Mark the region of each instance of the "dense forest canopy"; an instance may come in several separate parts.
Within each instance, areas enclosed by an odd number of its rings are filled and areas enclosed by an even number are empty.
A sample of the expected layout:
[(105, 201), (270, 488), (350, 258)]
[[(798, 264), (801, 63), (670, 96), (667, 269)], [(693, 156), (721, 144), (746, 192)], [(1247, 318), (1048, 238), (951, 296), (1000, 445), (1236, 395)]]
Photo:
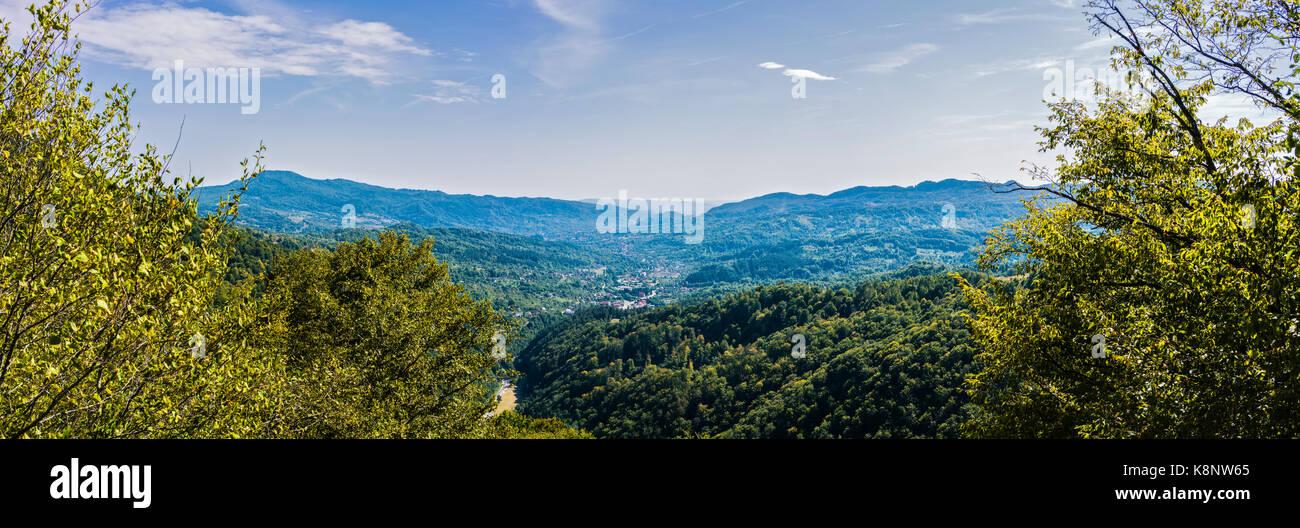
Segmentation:
[[(678, 238), (601, 235), (592, 230), (590, 204), (544, 199), (469, 198), (311, 180), (263, 170), (263, 148), (244, 162), (237, 181), (216, 188), (171, 175), (170, 156), (133, 144), (129, 88), (114, 85), (100, 97), (82, 78), (70, 22), (85, 6), (54, 0), (28, 9), (34, 21), (20, 42), (6, 22), (0, 41), (0, 412), (0, 436), (7, 438), (819, 438), (1087, 437), (1092, 438), (1289, 437), (1300, 435), (1300, 196), (1294, 178), (1300, 174), (1300, 6), (1284, 0), (1093, 0), (1085, 6), (1095, 31), (1119, 38), (1112, 57), (1116, 70), (1142, 72), (1138, 93), (1098, 88), (1098, 100), (1051, 102), (1040, 148), (1058, 155), (1054, 167), (1028, 166), (1036, 185), (944, 181), (908, 188), (855, 188), (826, 196), (777, 194), (717, 207), (705, 243), (691, 247)], [(339, 187), (356, 196), (390, 196), (391, 202), (353, 228), (336, 228), (337, 205), (323, 197)], [(1274, 116), (1262, 123), (1208, 116), (1211, 96), (1250, 100)], [(305, 217), (251, 188), (260, 180), (312, 211)], [(497, 395), (509, 380), (519, 385), (518, 411), (499, 409)], [(954, 221), (946, 225), (939, 206), (971, 196)]]
[(965, 376), (973, 371), (975, 351), (963, 318), (959, 314), (963, 303), (956, 279), (942, 274), (861, 284), (854, 290), (785, 285), (760, 288), (685, 307), (668, 307), (629, 315), (607, 310), (593, 310), (579, 314), (537, 337), (521, 353), (517, 364), (524, 376), (525, 412), (556, 417), (605, 438), (725, 438), (956, 437), (971, 411), (964, 387)]
[(100, 101), (81, 78), (77, 57), (80, 46), (69, 34), (69, 22), (87, 6), (56, 0), (28, 9), (34, 20), (29, 35), (16, 43), (7, 21), (0, 39), (0, 155), (5, 159), (0, 180), (0, 319), (5, 330), (0, 345), (0, 435), (6, 438), (337, 437), (427, 438), (446, 437), (581, 437), (557, 423), (510, 414), (488, 419), (502, 367), (492, 353), (494, 337), (507, 329), (498, 313), (451, 282), (448, 268), (433, 256), (431, 239), (415, 244), (395, 232), (338, 244), (328, 251), (231, 227), (238, 214), (240, 193), (262, 170), (260, 149), (212, 215), (200, 216), (193, 193), (200, 181), (170, 177), (169, 160), (150, 145), (133, 154), (128, 88), (114, 85)]
[[(1132, 437), (1293, 437), (1300, 433), (1300, 248), (1300, 191), (1294, 177), (1300, 173), (1300, 101), (1293, 87), (1300, 64), (1300, 5), (1290, 1), (1105, 0), (1088, 4), (1096, 30), (1120, 38), (1112, 57), (1117, 67), (1143, 73), (1141, 97), (1107, 91), (1097, 106), (1071, 100), (1051, 105), (1053, 124), (1042, 131), (1044, 151), (1064, 150), (1055, 168), (1033, 167), (1039, 178), (1055, 182), (1056, 206), (1041, 205), (994, 233), (982, 262), (990, 267), (1013, 261), (1033, 280), (1027, 289), (966, 287), (978, 315), (972, 321), (985, 369), (971, 380), (974, 399), (981, 409), (967, 431), (976, 436)], [(1268, 110), (1277, 119), (1260, 124), (1207, 114), (1208, 96), (1243, 97)]]

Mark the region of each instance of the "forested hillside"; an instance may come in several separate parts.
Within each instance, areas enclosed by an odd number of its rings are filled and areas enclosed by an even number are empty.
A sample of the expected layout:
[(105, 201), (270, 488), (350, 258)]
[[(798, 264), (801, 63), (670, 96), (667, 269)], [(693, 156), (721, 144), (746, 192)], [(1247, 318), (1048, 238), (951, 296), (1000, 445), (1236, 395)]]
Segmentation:
[(851, 290), (785, 284), (746, 291), (686, 307), (676, 306), (630, 314), (591, 309), (541, 334), (521, 352), (516, 364), (523, 375), (524, 411), (537, 416), (554, 416), (603, 438), (745, 437), (814, 438), (956, 437), (970, 413), (969, 400), (962, 388), (965, 376), (974, 371), (974, 347), (959, 311), (964, 307), (956, 279), (942, 274), (866, 283)]
[(416, 243), (431, 239), (431, 252), (438, 261), (448, 265), (450, 279), (474, 298), (489, 301), (495, 310), (511, 320), (509, 325), (515, 334), (509, 345), (510, 350), (520, 348), (533, 333), (561, 319), (565, 311), (598, 301), (613, 302), (639, 298), (637, 292), (618, 288), (618, 280), (636, 269), (636, 265), (620, 255), (606, 255), (572, 244), (491, 232), (454, 228), (428, 228), (402, 223), (386, 229), (343, 229), (327, 232), (303, 234), (279, 234), (251, 228), (233, 228), (229, 236), (232, 246), (228, 270), (219, 303), (240, 283), (247, 281), (255, 294), (266, 288), (262, 276), (273, 269), (278, 261), (298, 251), (316, 248), (331, 251), (340, 245), (378, 238), (385, 233), (401, 233)]
[(250, 237), (283, 239), (289, 247), (317, 247), (329, 249), (341, 243), (373, 238), (385, 231), (407, 234), (412, 240), (434, 239), (433, 255), (450, 266), (452, 280), (464, 287), (477, 298), (492, 300), (497, 309), (512, 313), (519, 312), (561, 311), (592, 299), (595, 292), (613, 289), (617, 276), (635, 269), (635, 264), (623, 256), (600, 253), (574, 244), (492, 232), (457, 228), (427, 228), (412, 224), (398, 224), (385, 229), (343, 229), (312, 234), (280, 235), (250, 229)]
[[(856, 187), (827, 195), (776, 193), (721, 205), (705, 213), (700, 244), (686, 244), (680, 234), (600, 234), (596, 228), (597, 213), (592, 204), (562, 200), (459, 195), (430, 191), (383, 188), (345, 180), (313, 180), (288, 171), (267, 171), (251, 182), (242, 199), (239, 223), (262, 230), (332, 239), (344, 225), (365, 229), (441, 229), (445, 239), (473, 236), (517, 247), (518, 239), (492, 235), (505, 234), (566, 243), (587, 250), (586, 261), (618, 259), (644, 268), (681, 270), (685, 283), (695, 288), (724, 283), (755, 285), (779, 280), (842, 279), (857, 274), (896, 270), (921, 261), (961, 265), (972, 265), (987, 232), (1024, 211), (1021, 200), (1036, 193), (1008, 193), (1015, 185), (955, 180), (925, 182), (909, 187)], [(196, 189), (200, 210), (210, 210), (234, 188), (224, 185)], [(605, 255), (611, 258), (595, 259), (591, 255)]]
[[(69, 47), (69, 23), (87, 7), (56, 0), (31, 8), (30, 33), (18, 44), (7, 20), (0, 31), (0, 146), (3, 195), (0, 208), (0, 309), (4, 322), (0, 345), (0, 438), (432, 438), (583, 437), (559, 423), (512, 414), (488, 415), (498, 405), (493, 391), (509, 368), (495, 351), (498, 334), (509, 328), (500, 313), (453, 281), (448, 266), (434, 255), (429, 237), (417, 242), (395, 231), (337, 241), (326, 250), (311, 241), (235, 228), (241, 193), (224, 196), (209, 214), (199, 215), (194, 193), (199, 181), (169, 176), (169, 159), (150, 147), (134, 150), (129, 89), (115, 85), (99, 101), (81, 77), (76, 45)], [(235, 190), (260, 177), (263, 148), (243, 164)]]
[[(314, 233), (331, 231), (344, 227), (378, 228), (403, 223), (412, 223), (428, 227), (459, 227), (522, 235), (570, 239), (575, 232), (589, 232), (597, 214), (589, 204), (545, 198), (507, 198), (488, 196), (452, 195), (438, 191), (390, 189), (347, 180), (313, 180), (289, 171), (266, 171), (246, 190), (240, 217), (241, 224), (279, 232)], [(196, 197), (201, 211), (213, 211), (222, 197), (238, 189), (238, 185), (226, 184), (199, 188)], [(344, 218), (351, 218), (351, 224), (344, 224)]]
[[(1135, 11), (1108, 0), (1088, 4), (1095, 30), (1119, 36), (1114, 64), (1154, 75), (1137, 94), (1098, 90), (1098, 101), (1054, 101), (1040, 147), (1044, 153), (1063, 152), (1055, 168), (1029, 167), (1034, 186), (945, 180), (906, 187), (859, 187), (827, 195), (772, 194), (718, 207), (707, 214), (701, 244), (687, 244), (683, 236), (599, 233), (591, 204), (393, 189), (263, 170), (264, 146), (242, 164), (235, 183), (207, 188), (170, 174), (172, 158), (133, 144), (132, 91), (116, 85), (98, 98), (82, 76), (69, 26), (84, 6), (55, 0), (29, 9), (33, 21), (20, 44), (8, 23), (0, 25), (0, 195), (0, 436), (7, 438), (489, 438), (493, 437), (712, 438), (1060, 437), (1151, 438), (1300, 436), (1300, 99), (1293, 91), (1300, 68), (1300, 18), (1291, 4), (1144, 0)], [(1215, 116), (1211, 96), (1245, 96), (1275, 117), (1261, 124)], [(496, 394), (505, 379), (519, 382), (520, 413), (500, 412)], [(1254, 55), (1263, 43), (1281, 43), (1266, 56)]]

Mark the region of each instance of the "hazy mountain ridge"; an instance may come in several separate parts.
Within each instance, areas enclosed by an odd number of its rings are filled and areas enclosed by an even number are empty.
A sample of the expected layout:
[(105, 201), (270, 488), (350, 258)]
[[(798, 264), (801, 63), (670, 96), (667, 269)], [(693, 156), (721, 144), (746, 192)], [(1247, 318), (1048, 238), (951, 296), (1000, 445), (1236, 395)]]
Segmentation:
[[(405, 222), (428, 227), (466, 228), (553, 239), (586, 239), (595, 234), (594, 223), (598, 213), (593, 203), (549, 198), (517, 198), (446, 193), (441, 191), (387, 188), (343, 179), (314, 180), (290, 171), (266, 171), (256, 178), (242, 196), (240, 222), (253, 227), (280, 232), (323, 232), (341, 228), (347, 204), (355, 208), (356, 227), (385, 227)], [(958, 229), (984, 231), (1019, 213), (1019, 194), (996, 194), (1009, 185), (950, 179), (938, 182), (924, 181), (914, 186), (855, 187), (826, 195), (775, 193), (712, 207), (707, 214), (708, 220), (719, 227), (734, 228), (747, 223), (786, 223), (793, 232), (818, 231), (831, 237), (869, 230), (894, 230), (900, 227), (918, 228), (941, 227), (944, 204), (953, 204)], [(200, 187), (196, 192), (201, 212), (214, 210), (219, 198), (235, 190), (237, 184)], [(795, 238), (803, 238), (812, 233), (801, 233)]]
[[(716, 206), (704, 215), (702, 243), (689, 245), (682, 234), (601, 234), (595, 227), (599, 212), (593, 203), (545, 198), (516, 198), (449, 194), (437, 191), (386, 188), (345, 180), (315, 180), (287, 171), (267, 171), (253, 181), (242, 197), (239, 223), (265, 231), (321, 235), (340, 229), (351, 204), (357, 228), (389, 228), (402, 224), (433, 228), (466, 229), (568, 242), (597, 253), (620, 256), (648, 270), (672, 269), (695, 285), (768, 280), (832, 278), (849, 274), (900, 269), (918, 260), (953, 265), (969, 265), (988, 231), (1023, 212), (1021, 201), (1027, 194), (1003, 192), (1011, 185), (960, 180), (928, 181), (912, 186), (856, 187), (825, 195), (776, 193)], [(197, 189), (201, 212), (214, 210), (219, 197), (233, 191), (234, 184)], [(594, 259), (584, 258), (586, 267), (596, 265)]]
[[(386, 188), (343, 179), (314, 180), (289, 171), (266, 171), (251, 182), (241, 201), (240, 223), (267, 230), (283, 232), (325, 232), (343, 227), (344, 207), (351, 204), (355, 209), (355, 226), (363, 228), (385, 227), (406, 222), (427, 227), (466, 228), (520, 235), (556, 238), (573, 235), (579, 230), (589, 230), (595, 219), (594, 207), (580, 202), (543, 198), (511, 198), (471, 195), (453, 195), (439, 191)], [(237, 189), (237, 183), (201, 188), (196, 191), (201, 211), (214, 211), (219, 198)]]

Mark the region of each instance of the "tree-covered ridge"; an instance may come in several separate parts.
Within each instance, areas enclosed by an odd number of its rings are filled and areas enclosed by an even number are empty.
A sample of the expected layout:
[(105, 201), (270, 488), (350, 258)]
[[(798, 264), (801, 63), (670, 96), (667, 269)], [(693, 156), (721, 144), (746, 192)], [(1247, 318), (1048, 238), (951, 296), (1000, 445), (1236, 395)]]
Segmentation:
[[(1022, 196), (1000, 193), (1013, 185), (956, 180), (923, 182), (913, 186), (857, 187), (826, 195), (775, 193), (715, 207), (703, 215), (704, 235), (700, 244), (685, 244), (682, 235), (597, 233), (597, 211), (592, 203), (536, 198), (508, 198), (377, 187), (346, 180), (315, 180), (287, 171), (268, 171), (252, 182), (242, 196), (240, 223), (266, 231), (332, 237), (344, 224), (367, 229), (455, 229), (532, 237), (573, 244), (597, 254), (617, 256), (648, 268), (680, 268), (692, 287), (724, 282), (751, 285), (773, 281), (842, 278), (851, 274), (898, 270), (921, 260), (959, 265), (973, 264), (986, 232), (1023, 212)], [(233, 189), (228, 185), (198, 188), (200, 210), (208, 210)]]
[[(356, 227), (375, 228), (407, 223), (426, 227), (464, 228), (546, 238), (552, 240), (583, 241), (593, 239), (598, 212), (593, 203), (545, 198), (518, 198), (449, 194), (438, 191), (387, 188), (346, 180), (314, 180), (290, 171), (267, 171), (244, 192), (240, 223), (274, 232), (329, 232), (345, 226), (344, 221), (350, 212)], [(1019, 198), (996, 193), (1009, 185), (950, 179), (938, 182), (923, 182), (913, 186), (855, 187), (826, 195), (777, 193), (724, 204), (709, 210), (705, 216), (727, 236), (775, 235), (781, 238), (806, 238), (810, 235), (840, 236), (855, 233), (943, 227), (944, 205), (951, 205), (955, 228), (983, 233), (1019, 213)], [(201, 211), (214, 210), (220, 198), (240, 188), (235, 184), (200, 187), (196, 192)], [(781, 225), (779, 232), (751, 229), (763, 225)], [(608, 189), (611, 196), (619, 189)]]
[[(1088, 7), (1096, 31), (1118, 37), (1113, 59), (1119, 67), (1145, 74), (1142, 96), (1107, 91), (1095, 106), (1072, 100), (1051, 105), (1052, 125), (1043, 130), (1043, 151), (1067, 151), (1053, 168), (1034, 167), (1039, 179), (1057, 182), (1057, 204), (1042, 204), (994, 233), (981, 263), (992, 266), (1015, 262), (1030, 279), (1030, 288), (967, 287), (983, 370), (971, 380), (974, 399), (981, 409), (967, 431), (976, 436), (1150, 438), (1300, 436), (1300, 225), (1300, 95), (1294, 92), (1300, 67), (1300, 8), (1294, 1), (1094, 0)], [(1277, 118), (1262, 124), (1210, 114), (1210, 96), (1246, 97)]]
[[(0, 38), (0, 197), (0, 438), (343, 438), (479, 438), (512, 436), (584, 436), (550, 421), (486, 416), (496, 405), (492, 392), (503, 371), (493, 337), (505, 327), (499, 314), (452, 282), (448, 268), (432, 254), (432, 239), (416, 244), (394, 232), (337, 244), (330, 250), (296, 246), (292, 239), (233, 228), (239, 209), (239, 192), (222, 199), (213, 214), (201, 216), (193, 193), (200, 181), (170, 177), (169, 161), (152, 146), (131, 147), (130, 90), (116, 85), (99, 101), (81, 78), (69, 22), (88, 7), (60, 0), (28, 8), (34, 21), (22, 43), (11, 42), (10, 23), (3, 23)], [(246, 161), (237, 188), (259, 177), (262, 150), (251, 164)]]
[(340, 246), (379, 238), (388, 233), (404, 235), (416, 243), (432, 240), (431, 253), (439, 262), (448, 264), (450, 281), (462, 288), (470, 297), (489, 302), (493, 310), (510, 320), (502, 330), (512, 334), (508, 347), (515, 352), (537, 331), (563, 318), (565, 313), (598, 302), (636, 301), (644, 292), (619, 288), (618, 279), (637, 270), (635, 264), (618, 255), (606, 255), (572, 244), (506, 234), (455, 228), (428, 228), (402, 223), (385, 229), (342, 229), (330, 232), (306, 234), (279, 234), (251, 228), (237, 228), (230, 234), (233, 245), (226, 285), (217, 301), (224, 303), (226, 292), (245, 280), (258, 296), (265, 290), (264, 274), (274, 269), (277, 261), (301, 250), (316, 249), (331, 251)]
[(264, 299), (271, 324), (278, 329), (267, 348), (283, 347), (280, 355), (287, 371), (290, 397), (283, 412), (283, 424), (297, 437), (460, 437), (484, 434), (481, 416), (493, 407), (489, 397), (497, 360), (489, 354), (495, 329), (503, 327), (499, 317), (487, 303), (474, 300), (449, 280), (448, 268), (431, 254), (432, 239), (415, 245), (396, 233), (385, 233), (377, 238), (342, 244), (333, 251), (309, 250), (295, 252), (275, 265), (267, 276), (268, 294)]
[[(267, 171), (244, 192), (244, 202), (240, 222), (245, 225), (278, 232), (297, 233), (322, 233), (345, 227), (377, 228), (409, 223), (429, 227), (467, 228), (528, 236), (543, 236), (553, 239), (572, 239), (575, 233), (591, 232), (597, 215), (593, 206), (582, 202), (543, 198), (512, 198), (488, 196), (454, 195), (436, 191), (385, 188), (347, 180), (313, 180), (289, 171)], [(227, 184), (200, 188), (196, 193), (201, 211), (213, 210), (222, 197), (238, 189), (238, 185)], [(349, 225), (343, 222), (350, 212), (354, 221)]]
[(593, 293), (614, 288), (617, 277), (634, 269), (636, 265), (625, 257), (594, 251), (574, 244), (493, 232), (456, 228), (427, 228), (412, 224), (401, 224), (382, 229), (354, 228), (307, 234), (280, 234), (246, 227), (231, 267), (250, 275), (267, 268), (275, 256), (300, 248), (332, 249), (340, 244), (376, 238), (385, 232), (404, 234), (414, 241), (433, 240), (432, 253), (441, 261), (449, 265), (451, 279), (477, 298), (491, 300), (496, 308), (509, 313), (549, 311), (559, 312), (593, 299)]
[[(431, 210), (408, 190), (378, 217), (357, 205), (357, 229), (335, 230), (336, 210), (335, 182), (311, 183), (301, 197), (283, 173), (266, 179), (283, 199), (306, 199), (312, 213), (298, 220), (266, 206), (267, 193), (197, 198), (199, 181), (173, 178), (155, 147), (133, 148), (128, 89), (115, 86), (99, 101), (81, 80), (67, 24), (80, 8), (57, 0), (30, 10), (35, 20), (29, 37), (15, 44), (6, 24), (0, 47), (0, 329), (0, 436), (11, 438), (319, 437), (324, 438), (585, 438), (580, 426), (600, 437), (1114, 437), (1300, 437), (1300, 186), (1300, 97), (1293, 92), (1300, 58), (1300, 10), (1290, 1), (1095, 0), (1089, 4), (1097, 28), (1121, 37), (1116, 61), (1148, 72), (1155, 81), (1141, 98), (1106, 92), (1098, 103), (1054, 103), (1042, 149), (1063, 152), (1056, 169), (1031, 168), (1043, 185), (1025, 215), (984, 236), (984, 230), (1020, 207), (1021, 194), (970, 194), (972, 182), (932, 182), (911, 188), (853, 189), (828, 196), (778, 194), (717, 208), (698, 247), (671, 236), (599, 235), (567, 214), (577, 206), (513, 199), (443, 200)], [(1248, 96), (1279, 117), (1268, 124), (1202, 120), (1210, 95)], [(1016, 270), (1014, 279), (970, 273), (949, 277), (918, 261), (967, 262), (982, 241), (987, 272)], [(556, 315), (599, 299), (662, 299), (664, 291), (685, 302), (651, 310), (579, 309), (575, 316)], [(495, 388), (521, 369), (522, 413), (492, 415)], [(255, 226), (263, 213), (302, 233), (235, 228), (245, 197)], [(465, 228), (391, 224), (407, 212)], [(499, 332), (515, 336), (519, 362), (495, 353)], [(262, 179), (259, 153), (228, 191)], [(381, 203), (389, 190), (340, 184)], [(957, 202), (955, 226), (942, 224), (948, 202)], [(902, 268), (884, 280), (857, 281), (866, 274)]]
[[(974, 371), (974, 348), (959, 312), (963, 305), (956, 279), (935, 275), (861, 284), (855, 290), (783, 285), (759, 288), (690, 306), (674, 306), (631, 314), (593, 309), (539, 335), (517, 358), (524, 398), (520, 408), (529, 414), (556, 417), (601, 437), (747, 437), (806, 438), (955, 437), (971, 411), (963, 386), (965, 375)], [(806, 358), (793, 358), (795, 334), (805, 337)]]
[[(93, 96), (94, 87), (82, 81), (76, 57), (81, 46), (68, 37), (69, 12), (63, 2), (28, 8), (35, 22), (21, 42), (5, 22), (0, 41), (0, 181), (0, 362), (0, 437), (238, 436), (267, 430), (263, 413), (274, 406), (263, 389), (275, 370), (270, 354), (248, 348), (241, 340), (249, 313), (240, 305), (214, 310), (212, 299), (221, 284), (226, 260), (221, 234), (234, 215), (235, 202), (225, 201), (202, 223), (188, 195), (199, 183), (168, 176), (166, 159), (150, 146), (139, 152), (131, 147), (130, 91), (115, 85), (99, 100)], [(246, 165), (241, 182), (251, 174)]]

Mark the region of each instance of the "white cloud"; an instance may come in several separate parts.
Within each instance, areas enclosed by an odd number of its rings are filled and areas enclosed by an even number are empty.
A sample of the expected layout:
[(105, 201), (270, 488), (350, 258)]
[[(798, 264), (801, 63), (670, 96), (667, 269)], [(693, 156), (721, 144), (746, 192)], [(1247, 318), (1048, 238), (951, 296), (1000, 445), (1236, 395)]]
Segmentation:
[(722, 60), (728, 57), (724, 55), (725, 56), (721, 56), (694, 61), (687, 64), (687, 66), (693, 67)]
[(1062, 59), (1047, 57), (1039, 57), (1041, 58), (1022, 59), (1012, 60), (982, 65), (976, 67), (976, 75), (980, 77), (1016, 71), (1025, 71), (1042, 70), (1062, 63)]
[(534, 48), (530, 73), (547, 84), (553, 86), (566, 86), (574, 84), (585, 75), (592, 65), (604, 59), (613, 49), (612, 42), (619, 39), (606, 39), (601, 36), (604, 30), (602, 22), (606, 9), (606, 0), (533, 0), (533, 5), (544, 15), (560, 24), (564, 28), (562, 32), (544, 40)]
[(721, 101), (731, 100), (736, 92), (744, 87), (744, 83), (734, 79), (705, 77), (703, 78), (667, 79), (646, 83), (636, 83), (605, 87), (589, 92), (574, 95), (558, 100), (564, 102), (602, 98), (617, 98), (642, 104), (658, 104), (667, 99), (677, 99), (689, 95), (693, 97), (707, 96), (716, 98)]
[(1243, 118), (1248, 119), (1257, 124), (1274, 120), (1282, 116), (1279, 112), (1270, 108), (1262, 108), (1256, 104), (1254, 100), (1248, 96), (1235, 93), (1222, 93), (1208, 96), (1204, 105), (1199, 108), (1198, 116), (1207, 121), (1216, 121), (1220, 118), (1227, 117), (1230, 123)]
[(692, 18), (700, 18), (708, 16), (732, 9), (748, 3), (751, 0), (739, 0), (741, 1), (736, 1), (722, 7), (692, 16)]
[(430, 50), (420, 48), (412, 44), (413, 40), (387, 24), (380, 22), (365, 22), (349, 19), (320, 29), (318, 32), (341, 42), (345, 45), (353, 47), (370, 47), (385, 50), (411, 53), (426, 56), (433, 55)]
[(783, 73), (785, 76), (808, 79), (823, 81), (835, 80), (836, 77), (826, 76), (813, 71), (804, 69), (786, 69)]
[(128, 67), (147, 69), (171, 67), (176, 60), (182, 60), (187, 67), (257, 67), (267, 75), (332, 76), (361, 78), (376, 83), (386, 82), (395, 77), (405, 56), (432, 56), (434, 52), (416, 45), (412, 39), (386, 23), (349, 20), (319, 25), (256, 14), (230, 14), (172, 3), (160, 4), (141, 3), (119, 6), (98, 5), (73, 23), (73, 31), (86, 46), (87, 57)]
[(881, 74), (890, 73), (922, 57), (938, 52), (941, 47), (930, 43), (918, 43), (909, 45), (899, 49), (883, 53), (877, 54), (873, 62), (859, 69), (862, 71)]
[(31, 17), (25, 11), (26, 7), (32, 3), (30, 0), (0, 0), (0, 18), (11, 23), (11, 31), (18, 31), (26, 29), (27, 24), (31, 21)]
[(785, 68), (782, 74), (789, 77), (826, 81), (835, 80), (835, 77), (824, 75), (814, 71), (806, 69), (788, 68), (784, 65), (773, 61), (768, 61), (756, 65), (760, 68), (771, 70), (781, 69)]
[(417, 102), (432, 102), (440, 104), (452, 104), (464, 102), (477, 102), (472, 99), (461, 96), (447, 96), (437, 95), (417, 94), (413, 96), (417, 99)]
[(302, 90), (295, 94), (285, 101), (285, 104), (290, 105), (294, 104), (303, 98), (329, 90), (332, 86), (325, 84), (316, 84), (310, 88)]
[[(1126, 41), (1110, 33), (1106, 33), (1074, 47), (1076, 51), (1100, 50), (1108, 53), (1114, 46), (1127, 46)], [(1134, 30), (1138, 35), (1144, 37), (1159, 33), (1159, 29), (1153, 28), (1141, 27)]]
[(946, 127), (956, 127), (966, 125), (975, 122), (986, 121), (1001, 118), (1010, 114), (1009, 110), (988, 114), (955, 114), (938, 116), (935, 120)]
[(600, 9), (595, 9), (600, 2), (587, 2), (579, 0), (534, 0), (534, 4), (543, 14), (556, 21), (575, 30), (594, 33), (599, 33), (601, 29), (599, 21)]
[(1045, 121), (1040, 119), (1023, 119), (1018, 120), (990, 123), (979, 125), (979, 129), (986, 132), (1017, 132), (1030, 133), (1034, 132), (1036, 126), (1046, 126)]
[(963, 26), (998, 24), (1007, 22), (1029, 20), (1066, 20), (1060, 15), (1056, 15), (1040, 13), (1028, 13), (1015, 8), (998, 8), (986, 12), (978, 13), (966, 13), (954, 15), (956, 23)]
[(470, 103), (478, 103), (482, 98), (482, 91), (479, 87), (463, 82), (448, 80), (431, 80), (434, 87), (433, 93), (427, 94), (416, 94), (412, 96), (416, 99), (404, 106), (407, 107), (426, 102), (441, 104)]
[(936, 116), (935, 121), (939, 124), (939, 128), (923, 130), (920, 134), (926, 137), (941, 138), (955, 138), (964, 141), (974, 138), (987, 138), (991, 135), (1018, 134), (1035, 134), (1035, 126), (1046, 126), (1047, 120), (1034, 112), (1004, 111), (982, 114), (957, 114)]

